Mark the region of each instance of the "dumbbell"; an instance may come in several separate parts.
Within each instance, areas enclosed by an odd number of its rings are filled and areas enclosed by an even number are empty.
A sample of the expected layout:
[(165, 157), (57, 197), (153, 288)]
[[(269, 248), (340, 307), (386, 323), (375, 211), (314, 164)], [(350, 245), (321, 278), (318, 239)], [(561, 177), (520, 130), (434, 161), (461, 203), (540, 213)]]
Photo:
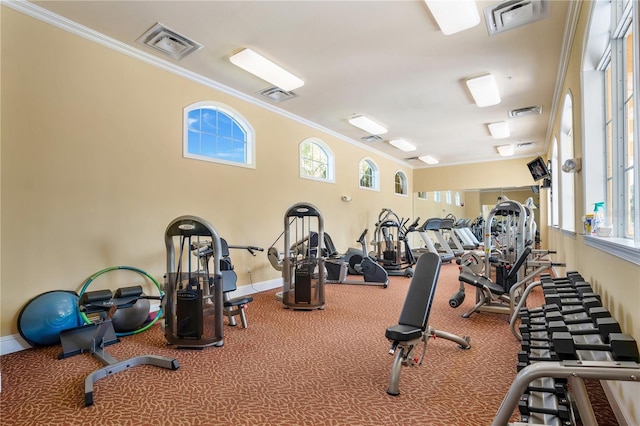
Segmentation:
[(629, 361), (640, 362), (640, 357), (635, 339), (630, 335), (618, 332), (608, 333), (605, 338), (603, 335), (597, 336), (580, 335), (576, 336), (568, 332), (557, 332), (552, 334), (553, 347), (555, 351), (561, 359), (581, 359), (579, 351), (610, 352), (612, 360), (621, 361)]
[(518, 404), (518, 408), (521, 416), (528, 416), (534, 413), (546, 414), (556, 416), (562, 420), (569, 420), (571, 416), (570, 415), (569, 403), (566, 397), (559, 397), (553, 393), (541, 392), (530, 392), (528, 395), (526, 394), (521, 397)]

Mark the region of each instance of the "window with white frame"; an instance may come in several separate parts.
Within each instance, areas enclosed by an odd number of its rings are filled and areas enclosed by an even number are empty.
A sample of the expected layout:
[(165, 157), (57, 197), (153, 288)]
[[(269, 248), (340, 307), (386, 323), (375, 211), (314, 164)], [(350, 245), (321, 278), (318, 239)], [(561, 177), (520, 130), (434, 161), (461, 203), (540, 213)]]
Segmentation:
[(321, 181), (334, 182), (334, 154), (324, 142), (316, 138), (307, 138), (300, 143), (299, 148), (300, 170), (300, 176), (304, 178), (308, 178)]
[(254, 131), (250, 124), (237, 112), (228, 106), (215, 102), (205, 101), (192, 104), (183, 109), (183, 124), (184, 128), (183, 143), (183, 157), (188, 158), (247, 167), (255, 167), (255, 158)]
[(379, 183), (378, 168), (374, 161), (366, 158), (361, 160), (359, 164), (359, 186), (362, 188), (377, 190), (379, 189)]
[(446, 191), (445, 194), (445, 198), (446, 204), (451, 205), (452, 203), (452, 195), (451, 191)]
[[(571, 172), (562, 172), (559, 177), (560, 181), (560, 197), (562, 198), (561, 209), (561, 228), (567, 231), (575, 232), (575, 174)], [(566, 93), (561, 118), (560, 141), (560, 157), (559, 161), (562, 165), (568, 160), (574, 158), (573, 139), (573, 110), (571, 93)]]
[(407, 177), (404, 172), (400, 171), (398, 171), (395, 175), (395, 193), (399, 195), (406, 195), (408, 194), (407, 183)]
[(552, 226), (557, 227), (559, 226), (559, 181), (558, 177), (560, 168), (558, 166), (559, 157), (558, 154), (558, 145), (557, 138), (554, 137), (552, 146), (551, 165), (551, 188), (549, 189), (551, 196)]
[(434, 191), (434, 202), (440, 203), (441, 201), (441, 195), (440, 191)]
[[(640, 213), (637, 206), (640, 180), (636, 165), (640, 158), (638, 150), (639, 132), (638, 126), (637, 89), (640, 85), (640, 60), (638, 56), (638, 2), (629, 0), (593, 1), (587, 35), (587, 44), (582, 65), (584, 142), (583, 171), (585, 182), (585, 213), (593, 212), (595, 203), (605, 201), (605, 220), (612, 228), (613, 240), (609, 240), (609, 248), (620, 239), (615, 254), (626, 257), (625, 253), (631, 253), (629, 260), (640, 263), (638, 252), (640, 245)], [(598, 246), (598, 239), (588, 239), (586, 243)], [(628, 247), (635, 247), (635, 251), (629, 251)]]
[(420, 192), (418, 192), (418, 199), (425, 200), (429, 199), (428, 198), (428, 193), (424, 191)]
[(456, 206), (460, 206), (462, 205), (460, 193), (459, 192), (455, 192), (455, 204)]

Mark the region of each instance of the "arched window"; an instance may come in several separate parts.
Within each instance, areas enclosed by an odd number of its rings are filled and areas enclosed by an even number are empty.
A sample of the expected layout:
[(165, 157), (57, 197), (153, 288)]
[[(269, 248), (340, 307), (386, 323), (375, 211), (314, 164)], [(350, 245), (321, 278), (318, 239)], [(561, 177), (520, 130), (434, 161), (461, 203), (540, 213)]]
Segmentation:
[[(575, 173), (570, 173), (562, 172), (560, 176), (560, 186), (561, 190), (559, 195), (562, 199), (562, 218), (561, 225), (564, 230), (575, 232)], [(573, 148), (573, 110), (571, 93), (566, 93), (561, 119), (560, 148), (560, 166), (566, 161), (573, 158), (574, 149)]]
[(401, 195), (406, 195), (408, 194), (407, 183), (407, 178), (404, 172), (400, 171), (398, 171), (395, 175), (395, 193)]
[(379, 183), (378, 168), (374, 161), (370, 159), (362, 159), (359, 164), (359, 186), (362, 188), (377, 190), (379, 190)]
[(183, 124), (184, 128), (183, 145), (183, 157), (188, 158), (249, 167), (255, 167), (255, 160), (254, 131), (248, 122), (238, 113), (229, 107), (215, 102), (206, 101), (192, 104), (184, 108)]
[(307, 138), (301, 142), (299, 146), (300, 172), (300, 177), (330, 182), (334, 182), (334, 154), (326, 144), (317, 138)]

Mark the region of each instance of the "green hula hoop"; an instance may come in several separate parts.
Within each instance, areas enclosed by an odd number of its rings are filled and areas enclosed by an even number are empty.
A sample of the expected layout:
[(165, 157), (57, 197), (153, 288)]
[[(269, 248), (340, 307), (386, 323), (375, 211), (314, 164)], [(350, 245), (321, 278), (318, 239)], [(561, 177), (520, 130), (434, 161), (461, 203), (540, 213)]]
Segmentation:
[[(115, 270), (128, 270), (136, 272), (150, 279), (154, 283), (158, 290), (161, 298), (165, 295), (160, 285), (156, 279), (146, 272), (138, 268), (129, 266), (115, 266), (113, 267), (109, 267), (97, 272), (87, 279), (82, 288), (79, 294), (78, 300), (79, 300), (93, 281), (100, 276), (108, 272)], [(121, 333), (114, 333), (119, 337), (137, 334), (147, 330), (157, 322), (162, 315), (162, 308), (161, 306), (153, 320), (137, 330)], [(84, 312), (79, 313), (86, 324), (91, 324), (90, 320)]]

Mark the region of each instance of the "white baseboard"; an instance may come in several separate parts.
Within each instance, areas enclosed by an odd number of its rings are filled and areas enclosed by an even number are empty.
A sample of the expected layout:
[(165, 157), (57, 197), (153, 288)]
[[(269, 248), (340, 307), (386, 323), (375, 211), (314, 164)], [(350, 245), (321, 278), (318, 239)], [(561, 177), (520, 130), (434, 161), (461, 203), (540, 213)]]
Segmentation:
[[(237, 290), (231, 293), (231, 297), (239, 297), (257, 293), (277, 288), (282, 286), (282, 278), (275, 279), (238, 287)], [(5, 336), (0, 337), (0, 356), (31, 348), (32, 346), (27, 343), (18, 333), (13, 335)], [(152, 311), (157, 311), (159, 306), (157, 303), (156, 305), (152, 305)]]

